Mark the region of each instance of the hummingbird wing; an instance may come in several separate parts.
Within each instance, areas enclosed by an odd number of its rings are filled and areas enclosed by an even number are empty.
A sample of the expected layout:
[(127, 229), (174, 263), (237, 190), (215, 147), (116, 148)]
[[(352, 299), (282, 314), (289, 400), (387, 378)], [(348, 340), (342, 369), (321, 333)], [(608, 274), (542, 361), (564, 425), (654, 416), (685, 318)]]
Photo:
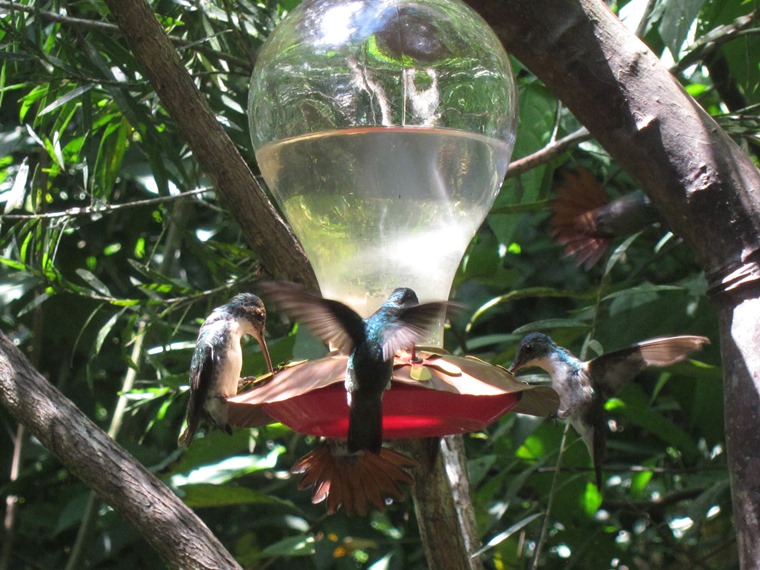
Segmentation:
[(186, 447), (191, 443), (203, 417), (203, 405), (207, 397), (209, 389), (213, 379), (214, 365), (214, 355), (212, 346), (205, 342), (198, 342), (192, 357), (189, 377), (190, 383), (190, 397), (188, 403), (186, 415), (187, 419), (187, 427), (178, 440), (179, 446)]
[(691, 354), (710, 342), (707, 337), (685, 335), (683, 336), (657, 338), (644, 341), (630, 347), (604, 354), (592, 360), (588, 364), (594, 386), (601, 389), (607, 398), (615, 393), (647, 367), (666, 367), (685, 359)]
[(349, 307), (341, 302), (324, 298), (307, 290), (299, 285), (287, 282), (265, 282), (259, 284), (260, 289), (265, 293), (266, 297), (295, 320), (307, 327), (324, 342), (345, 354), (350, 355), (354, 348), (365, 339), (365, 328), (363, 319)]
[(418, 342), (444, 317), (447, 308), (461, 309), (462, 305), (447, 301), (439, 301), (416, 305), (399, 309), (395, 318), (389, 320), (383, 330), (383, 357), (386, 361), (392, 359), (398, 350), (411, 348)]

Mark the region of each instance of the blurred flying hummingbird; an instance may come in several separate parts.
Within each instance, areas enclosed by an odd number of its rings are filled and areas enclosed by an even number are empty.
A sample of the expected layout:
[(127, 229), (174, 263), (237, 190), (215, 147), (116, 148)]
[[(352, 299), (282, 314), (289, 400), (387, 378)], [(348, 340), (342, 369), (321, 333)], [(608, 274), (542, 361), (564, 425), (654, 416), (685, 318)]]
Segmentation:
[(567, 419), (584, 441), (593, 460), (595, 471), (597, 489), (602, 489), (602, 464), (606, 443), (606, 415), (604, 405), (607, 400), (648, 366), (665, 367), (683, 360), (690, 354), (710, 342), (706, 337), (696, 336), (664, 337), (643, 341), (632, 346), (604, 354), (589, 361), (582, 361), (565, 348), (559, 346), (547, 335), (540, 333), (530, 333), (523, 338), (509, 371), (513, 373), (521, 369), (535, 366), (543, 369), (551, 376), (552, 386), (560, 396), (559, 418)]
[(259, 342), (268, 370), (272, 372), (272, 365), (264, 337), (266, 318), (265, 306), (259, 297), (250, 293), (243, 293), (235, 296), (227, 303), (214, 309), (200, 328), (189, 372), (191, 391), (187, 409), (187, 427), (177, 441), (180, 446), (188, 446), (192, 441), (202, 419), (217, 427), (224, 429), (228, 434), (232, 433), (228, 420), (226, 399), (237, 393), (242, 366), (241, 340), (244, 335), (251, 335)]
[(604, 255), (614, 238), (629, 236), (657, 222), (658, 218), (656, 210), (647, 196), (642, 191), (634, 191), (613, 200), (609, 199), (602, 186), (590, 171), (584, 168), (562, 170), (555, 185), (556, 197), (552, 205), (553, 214), (550, 223), (552, 236), (563, 247), (566, 256), (575, 256), (576, 265), (582, 265), (588, 270)]
[(407, 288), (397, 288), (376, 312), (365, 320), (352, 309), (339, 301), (326, 299), (295, 284), (286, 282), (268, 282), (260, 285), (267, 298), (308, 328), (324, 342), (348, 357), (345, 384), (349, 408), (348, 453), (352, 454), (364, 449), (378, 455), (382, 445), (382, 396), (391, 383), (394, 355), (398, 349), (411, 349), (441, 318), (446, 308), (455, 304), (445, 301), (420, 304), (414, 290)]

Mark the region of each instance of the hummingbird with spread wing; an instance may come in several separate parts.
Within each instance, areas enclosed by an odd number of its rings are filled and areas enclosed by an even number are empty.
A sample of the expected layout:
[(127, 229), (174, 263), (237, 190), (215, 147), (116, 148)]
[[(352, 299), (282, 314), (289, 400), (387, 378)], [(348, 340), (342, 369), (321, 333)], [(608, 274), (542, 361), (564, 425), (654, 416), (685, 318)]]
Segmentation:
[(269, 371), (273, 370), (264, 336), (266, 321), (266, 309), (260, 298), (250, 293), (243, 293), (235, 296), (227, 303), (214, 309), (200, 328), (190, 366), (190, 398), (187, 409), (187, 427), (178, 439), (178, 444), (184, 448), (191, 443), (202, 419), (230, 434), (232, 433), (228, 420), (226, 399), (237, 394), (243, 360), (241, 341), (243, 336), (250, 335), (259, 343)]
[(366, 450), (378, 455), (382, 445), (382, 398), (385, 390), (389, 388), (392, 376), (394, 355), (399, 349), (411, 349), (439, 322), (447, 308), (456, 305), (445, 300), (420, 304), (414, 290), (407, 288), (397, 288), (375, 313), (365, 319), (348, 306), (338, 301), (324, 298), (296, 284), (285, 282), (267, 282), (260, 285), (266, 298), (309, 329), (324, 342), (349, 357), (346, 369), (345, 385), (349, 410), (347, 442), (348, 454)]
[(540, 333), (530, 333), (522, 339), (509, 371), (513, 373), (525, 368), (539, 367), (551, 375), (552, 385), (560, 397), (559, 418), (567, 419), (583, 440), (593, 460), (597, 489), (602, 489), (602, 465), (606, 444), (606, 421), (605, 402), (647, 367), (666, 367), (683, 360), (709, 342), (705, 336), (681, 336), (657, 338), (640, 342), (629, 347), (603, 354), (589, 361), (580, 360), (568, 350), (559, 346), (547, 335)]

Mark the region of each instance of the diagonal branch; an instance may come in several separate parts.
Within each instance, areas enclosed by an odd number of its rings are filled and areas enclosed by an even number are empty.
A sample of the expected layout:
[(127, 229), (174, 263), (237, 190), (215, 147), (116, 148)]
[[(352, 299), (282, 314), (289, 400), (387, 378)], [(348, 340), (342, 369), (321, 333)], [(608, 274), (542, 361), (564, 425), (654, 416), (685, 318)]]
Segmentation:
[(13, 417), (22, 424), (72, 472), (129, 521), (171, 568), (207, 570), (240, 567), (205, 525), (176, 495), (105, 433), (34, 369), (22, 354), (4, 334), (0, 333), (0, 403), (7, 407)]

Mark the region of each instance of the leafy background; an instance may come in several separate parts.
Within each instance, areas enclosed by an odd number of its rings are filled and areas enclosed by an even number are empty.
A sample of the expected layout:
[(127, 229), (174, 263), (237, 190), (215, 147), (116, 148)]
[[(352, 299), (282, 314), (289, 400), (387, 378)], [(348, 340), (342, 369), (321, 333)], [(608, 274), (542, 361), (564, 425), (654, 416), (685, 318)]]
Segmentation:
[[(120, 38), (101, 1), (0, 1), (0, 202), (5, 207), (0, 230), (0, 314), (3, 329), (44, 375), (193, 507), (245, 568), (421, 568), (425, 566), (411, 501), (396, 504), (365, 519), (326, 515), (323, 505), (312, 505), (288, 469), (315, 441), (279, 426), (200, 437), (186, 453), (175, 448), (187, 398), (187, 369), (198, 326), (212, 309), (259, 277), (256, 253), (247, 248), (231, 216), (220, 206), (193, 157)], [(717, 327), (703, 276), (690, 251), (660, 223), (613, 244), (609, 255), (588, 271), (578, 267), (549, 236), (548, 222), (556, 172), (565, 166), (589, 168), (612, 198), (637, 187), (592, 139), (508, 181), (471, 246), (454, 281), (453, 297), (467, 304), (470, 312), (447, 331), (447, 348), (508, 365), (524, 331), (548, 331), (560, 344), (588, 357), (657, 335), (704, 334), (714, 342), (693, 361), (646, 373), (607, 404), (611, 420), (603, 497), (596, 491), (587, 451), (570, 430), (559, 470), (563, 423), (509, 414), (487, 430), (466, 436), (473, 499), (481, 537), (492, 544), (486, 555), (487, 568), (528, 568), (538, 546), (542, 568), (728, 568), (738, 566), (725, 457)], [(162, 564), (121, 517), (96, 501), (88, 508), (89, 491), (0, 409), (1, 494), (15, 505), (16, 538), (4, 541), (2, 568), (160, 568)], [(755, 2), (730, 0), (636, 2), (613, 3), (612, 9), (637, 28), (648, 45), (676, 72), (683, 85), (753, 157), (757, 157), (760, 83), (756, 21), (711, 53), (704, 50), (705, 37), (725, 38), (725, 27), (757, 7)], [(151, 3), (191, 73), (236, 144), (255, 167), (244, 113), (248, 79), (257, 48), (276, 23), (297, 2), (191, 1)], [(581, 126), (529, 71), (514, 61), (520, 90), (520, 125), (514, 159), (525, 157)], [(312, 351), (308, 340), (275, 317), (270, 319), (268, 337), (275, 363)], [(254, 342), (246, 346), (245, 374), (261, 373), (264, 362)], [(82, 524), (91, 525), (87, 540), (76, 541)]]

